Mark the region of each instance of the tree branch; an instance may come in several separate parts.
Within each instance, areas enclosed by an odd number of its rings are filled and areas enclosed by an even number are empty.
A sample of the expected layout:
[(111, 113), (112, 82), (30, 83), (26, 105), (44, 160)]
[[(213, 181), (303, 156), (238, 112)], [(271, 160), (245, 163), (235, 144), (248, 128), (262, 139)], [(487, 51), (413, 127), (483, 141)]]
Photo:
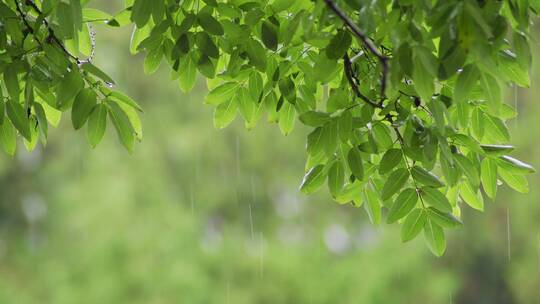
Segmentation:
[[(28, 22), (27, 18), (26, 20), (26, 15), (22, 10), (18, 1), (19, 0), (14, 0), (16, 7), (16, 9), (24, 23), (27, 28), (32, 35), (34, 34), (34, 30)], [(40, 41), (36, 39), (37, 42), (40, 43)]]
[[(49, 35), (54, 42), (56, 42), (61, 49), (65, 53), (71, 58), (76, 61), (77, 64), (80, 64), (81, 62), (78, 57), (75, 56), (68, 51), (65, 47), (62, 42), (56, 35), (54, 31), (45, 18), (43, 18), (43, 24), (47, 27), (49, 34)], [(31, 6), (34, 11), (40, 15), (42, 15), (42, 12), (36, 4), (31, 0), (26, 0), (26, 5)]]
[(352, 69), (352, 64), (350, 59), (349, 58), (348, 54), (344, 54), (344, 71), (347, 79), (352, 89), (356, 95), (358, 97), (374, 108), (383, 108), (382, 105), (376, 103), (371, 100), (366, 96), (361, 93), (355, 80)]
[(349, 18), (345, 12), (338, 7), (336, 3), (332, 0), (324, 0), (326, 4), (347, 26), (351, 31), (362, 43), (367, 49), (371, 53), (378, 59), (380, 63), (382, 68), (381, 83), (381, 107), (383, 99), (384, 101), (387, 82), (387, 75), (389, 71), (389, 66), (388, 62), (389, 58), (384, 55), (380, 52), (376, 46), (362, 30), (358, 27), (354, 21)]

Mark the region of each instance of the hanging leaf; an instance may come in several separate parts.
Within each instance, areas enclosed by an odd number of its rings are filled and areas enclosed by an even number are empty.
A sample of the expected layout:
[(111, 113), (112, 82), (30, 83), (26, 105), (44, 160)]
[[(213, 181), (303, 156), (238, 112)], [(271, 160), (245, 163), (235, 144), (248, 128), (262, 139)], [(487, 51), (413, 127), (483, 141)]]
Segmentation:
[(381, 197), (384, 201), (388, 199), (403, 187), (403, 186), (407, 181), (409, 177), (409, 173), (406, 169), (402, 168), (398, 168), (391, 173), (386, 182), (381, 192)]
[(402, 191), (397, 197), (391, 207), (387, 219), (387, 223), (391, 224), (404, 217), (415, 207), (418, 199), (418, 195), (415, 189), (409, 188)]
[(79, 92), (79, 93), (75, 98), (72, 108), (71, 116), (72, 124), (75, 129), (80, 129), (86, 122), (89, 116), (97, 101), (95, 92), (92, 89), (86, 88)]
[(96, 147), (102, 139), (106, 129), (106, 124), (107, 110), (106, 106), (102, 103), (95, 105), (88, 118), (87, 131), (87, 138), (89, 143), (92, 148)]
[(421, 208), (417, 208), (410, 212), (405, 220), (402, 227), (401, 232), (401, 238), (402, 242), (406, 242), (411, 240), (415, 238), (422, 230), (426, 222), (427, 218), (426, 214)]

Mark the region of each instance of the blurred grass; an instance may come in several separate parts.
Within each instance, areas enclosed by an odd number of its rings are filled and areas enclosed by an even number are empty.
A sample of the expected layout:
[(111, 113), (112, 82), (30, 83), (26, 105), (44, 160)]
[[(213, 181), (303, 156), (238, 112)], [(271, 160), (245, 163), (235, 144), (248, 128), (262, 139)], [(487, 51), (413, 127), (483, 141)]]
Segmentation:
[[(283, 137), (276, 126), (262, 121), (255, 130), (246, 131), (239, 120), (225, 130), (215, 130), (212, 125), (212, 108), (202, 103), (206, 88), (201, 81), (191, 95), (182, 94), (164, 66), (154, 75), (142, 75), (142, 56), (131, 56), (128, 51), (129, 29), (106, 31), (98, 29), (97, 62), (118, 81), (119, 87), (144, 105), (144, 140), (130, 157), (119, 144), (111, 127), (103, 143), (92, 151), (86, 143), (83, 132), (72, 132), (68, 116), (58, 129), (52, 131), (48, 146), (29, 154), (21, 149), (13, 161), (3, 155), (0, 164), (0, 303), (440, 303), (534, 303), (540, 296), (540, 217), (538, 173), (530, 178), (531, 194), (516, 194), (503, 186), (495, 203), (489, 203), (483, 215), (467, 208), (464, 214), (465, 227), (448, 234), (448, 249), (444, 258), (435, 258), (428, 252), (421, 237), (411, 243), (401, 244), (397, 227), (385, 225), (373, 228), (362, 209), (334, 204), (324, 191), (313, 196), (304, 197), (296, 190), (303, 172), (306, 130), (299, 126), (289, 137)], [(537, 139), (540, 109), (536, 101), (540, 87), (540, 68), (536, 59), (531, 89), (518, 91), (519, 120), (510, 123), (517, 148), (516, 155), (540, 168), (540, 144)]]

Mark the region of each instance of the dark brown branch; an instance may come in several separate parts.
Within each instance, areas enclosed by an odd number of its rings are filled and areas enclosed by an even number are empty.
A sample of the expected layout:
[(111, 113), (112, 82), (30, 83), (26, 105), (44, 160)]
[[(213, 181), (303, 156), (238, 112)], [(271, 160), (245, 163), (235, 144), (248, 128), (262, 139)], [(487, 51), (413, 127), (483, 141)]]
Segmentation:
[[(26, 15), (22, 10), (18, 1), (19, 0), (14, 0), (16, 7), (16, 9), (20, 15), (21, 19), (22, 17), (23, 22), (31, 34), (34, 34), (34, 30), (28, 22), (27, 18), (26, 20)], [(38, 42), (39, 44), (39, 40), (36, 39)]]
[(380, 52), (376, 46), (362, 30), (358, 27), (354, 21), (349, 18), (345, 12), (338, 7), (336, 3), (332, 0), (324, 0), (327, 6), (344, 22), (354, 35), (358, 38), (371, 54), (372, 54), (378, 59), (380, 63), (382, 68), (381, 83), (381, 104), (383, 99), (384, 101), (387, 82), (387, 77), (389, 70), (389, 66), (388, 62), (389, 58), (384, 55)]
[(361, 93), (358, 87), (358, 83), (355, 80), (354, 74), (352, 70), (352, 65), (350, 60), (348, 54), (344, 54), (344, 71), (347, 79), (352, 89), (356, 96), (371, 106), (375, 108), (383, 108), (382, 105), (377, 104)]
[[(47, 28), (49, 33), (49, 37), (61, 48), (63, 52), (69, 56), (71, 58), (76, 61), (77, 64), (80, 64), (82, 62), (78, 58), (69, 52), (65, 47), (62, 42), (56, 35), (54, 31), (45, 18), (43, 18), (43, 23)], [(42, 15), (42, 12), (36, 4), (31, 0), (26, 0), (26, 5), (30, 6), (37, 14)]]

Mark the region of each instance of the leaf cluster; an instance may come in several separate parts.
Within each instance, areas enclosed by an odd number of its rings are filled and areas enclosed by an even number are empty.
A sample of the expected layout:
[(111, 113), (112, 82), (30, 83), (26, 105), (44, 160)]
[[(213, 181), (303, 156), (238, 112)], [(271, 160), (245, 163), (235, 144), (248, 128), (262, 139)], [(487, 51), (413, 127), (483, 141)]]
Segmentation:
[(312, 129), (307, 138), (306, 173), (299, 189), (309, 195), (326, 184), (336, 202), (363, 206), (373, 223), (378, 224), (385, 215), (387, 223), (402, 223), (402, 241), (410, 241), (423, 230), (428, 247), (439, 256), (446, 250), (444, 230), (460, 226), (461, 209), (464, 205), (483, 211), (485, 197), (494, 199), (501, 180), (519, 192), (529, 191), (524, 175), (535, 171), (532, 167), (508, 155), (513, 150), (505, 121), (516, 116), (516, 109), (503, 102), (504, 89), (510, 85), (529, 86), (528, 69), (531, 63), (529, 20), (539, 10), (538, 4), (524, 0), (495, 1), (355, 0), (269, 0), (184, 0), (128, 0), (123, 10), (113, 15), (87, 7), (84, 0), (59, 0), (25, 1), (0, 2), (0, 71), (4, 78), (0, 90), (0, 145), (10, 154), (14, 154), (17, 134), (23, 137), (28, 149), (33, 149), (39, 137), (45, 144), (49, 124), (56, 126), (63, 112), (70, 112), (74, 129), (79, 129), (86, 125), (89, 142), (94, 147), (102, 139), (109, 116), (123, 145), (130, 151), (142, 135), (137, 103), (122, 93), (108, 88), (115, 81), (91, 62), (95, 47), (91, 24), (101, 24), (110, 28), (134, 24), (130, 49), (132, 53), (145, 52), (144, 71), (152, 74), (164, 61), (170, 69), (171, 77), (185, 93), (193, 89), (198, 74), (207, 79), (209, 93), (204, 101), (215, 108), (214, 125), (223, 129), (239, 116), (252, 129), (265, 114), (268, 122), (277, 123), (284, 136), (293, 131), (297, 120)]

